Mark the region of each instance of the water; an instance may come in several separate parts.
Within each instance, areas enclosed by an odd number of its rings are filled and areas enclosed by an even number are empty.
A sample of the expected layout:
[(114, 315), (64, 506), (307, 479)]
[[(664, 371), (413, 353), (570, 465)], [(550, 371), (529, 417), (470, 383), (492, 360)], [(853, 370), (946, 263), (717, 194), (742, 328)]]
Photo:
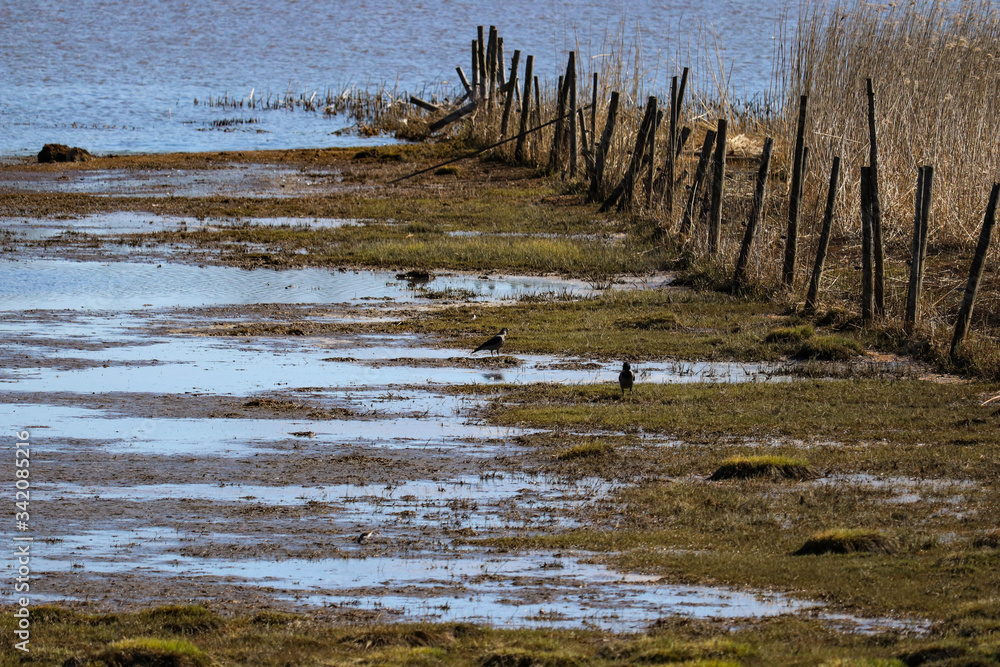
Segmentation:
[[(424, 94), (457, 92), (456, 65), (469, 72), (469, 46), (478, 25), (497, 25), (509, 59), (515, 48), (536, 56), (535, 73), (554, 83), (569, 51), (579, 49), (585, 74), (606, 57), (622, 29), (626, 50), (640, 43), (641, 68), (651, 87), (662, 87), (684, 64), (693, 66), (694, 88), (714, 92), (711, 73), (700, 61), (721, 59), (729, 72), (729, 87), (742, 97), (767, 90), (780, 15), (798, 7), (792, 0), (767, 0), (759, 4), (725, 0), (703, 3), (686, 0), (671, 3), (528, 0), (492, 3), (481, 0), (457, 0), (443, 4), (422, 2), (307, 3), (296, 0), (214, 0), (202, 3), (168, 0), (137, 4), (111, 0), (89, 2), (0, 0), (0, 157), (33, 155), (48, 141), (77, 145), (96, 153), (207, 151), (385, 143), (387, 138), (332, 134), (348, 125), (348, 119), (303, 111), (237, 112), (207, 108), (208, 96), (246, 97), (252, 91), (276, 94), (382, 87)], [(211, 129), (211, 121), (236, 117), (258, 120), (226, 131)], [(723, 50), (715, 54), (716, 37)]]

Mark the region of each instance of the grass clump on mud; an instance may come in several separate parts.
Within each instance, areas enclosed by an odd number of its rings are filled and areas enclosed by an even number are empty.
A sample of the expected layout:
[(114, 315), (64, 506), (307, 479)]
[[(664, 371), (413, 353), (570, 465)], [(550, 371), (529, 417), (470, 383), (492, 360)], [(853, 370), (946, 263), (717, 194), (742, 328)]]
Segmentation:
[(819, 474), (806, 461), (790, 457), (769, 455), (771, 456), (736, 456), (725, 459), (709, 478), (713, 481), (736, 479), (747, 479), (761, 477), (771, 479), (795, 479), (799, 480), (816, 478)]
[[(884, 632), (876, 637), (841, 632), (818, 621), (785, 616), (735, 625), (729, 620), (667, 617), (647, 629), (620, 635), (591, 629), (494, 629), (463, 623), (411, 624), (349, 624), (319, 615), (277, 612), (235, 613), (221, 617), (218, 626), (199, 634), (196, 639), (158, 632), (141, 613), (96, 614), (73, 612), (36, 619), (32, 625), (31, 664), (49, 667), (74, 665), (86, 667), (244, 665), (267, 667), (294, 664), (375, 664), (388, 666), (435, 665), (470, 667), (520, 665), (542, 666), (683, 664), (688, 665), (744, 665), (889, 664), (898, 657), (939, 654), (943, 647), (957, 648), (969, 659), (990, 656), (989, 636), (958, 642), (951, 628), (971, 629), (970, 620), (985, 630), (984, 606), (957, 609), (949, 623), (930, 636), (911, 636), (899, 631)], [(10, 645), (11, 614), (3, 614), (0, 664), (4, 667), (24, 664)], [(280, 617), (281, 623), (259, 623), (261, 614)]]
[(793, 555), (847, 554), (860, 552), (871, 553), (893, 553), (898, 549), (898, 545), (893, 538), (873, 529), (833, 529), (819, 532), (809, 537), (805, 542)]

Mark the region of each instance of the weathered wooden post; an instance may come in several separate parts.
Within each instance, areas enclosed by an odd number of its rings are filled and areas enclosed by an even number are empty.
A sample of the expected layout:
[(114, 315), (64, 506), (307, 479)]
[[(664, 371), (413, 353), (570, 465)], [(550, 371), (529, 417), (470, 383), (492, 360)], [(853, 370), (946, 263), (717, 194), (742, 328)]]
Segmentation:
[(568, 126), (569, 154), (569, 173), (571, 178), (576, 177), (578, 157), (578, 144), (577, 93), (577, 80), (576, 55), (574, 51), (569, 52), (566, 74), (568, 111), (570, 115)]
[(816, 258), (805, 302), (805, 311), (811, 313), (815, 311), (818, 298), (819, 288), (824, 268), (832, 227), (837, 192), (839, 184), (840, 163), (842, 159), (838, 156), (833, 159), (828, 190), (828, 194), (820, 238), (819, 238)]
[(754, 197), (734, 275), (733, 286), (735, 292), (740, 292), (744, 288), (746, 277), (746, 269), (749, 261), (750, 253), (763, 207), (773, 142), (772, 137), (766, 137), (764, 143), (756, 183)]
[(613, 136), (617, 120), (619, 101), (619, 95), (618, 91), (612, 91), (608, 108), (605, 127), (596, 151), (594, 175), (591, 184), (589, 197), (592, 202), (598, 200), (604, 187), (604, 175), (607, 156)]
[(721, 237), (722, 206), (726, 163), (726, 155), (727, 123), (726, 119), (719, 119), (713, 163), (713, 173), (711, 207), (709, 222), (709, 251), (712, 256), (718, 253)]
[(643, 160), (643, 166), (648, 162), (649, 170), (646, 179), (645, 191), (646, 207), (651, 209), (653, 202), (654, 179), (656, 172), (655, 156), (656, 138), (663, 115), (663, 111), (658, 111), (650, 130), (647, 135), (647, 144), (646, 151), (647, 155)]
[(908, 287), (906, 309), (904, 321), (904, 329), (908, 334), (914, 331), (919, 311), (919, 303), (920, 297), (918, 288), (920, 267), (920, 258), (922, 231), (922, 205), (923, 187), (925, 174), (924, 167), (918, 167), (918, 177), (915, 195), (915, 205), (910, 272)]
[(862, 231), (862, 321), (869, 324), (874, 316), (872, 249), (871, 193), (871, 167), (861, 167), (861, 178), (860, 182)]
[(486, 97), (487, 85), (486, 79), (487, 75), (486, 64), (486, 39), (484, 26), (477, 26), (478, 38), (476, 44), (476, 55), (479, 74), (478, 85), (479, 83), (478, 92), (479, 98), (482, 99)]
[(531, 107), (531, 92), (533, 80), (533, 55), (528, 55), (526, 59), (524, 81), (524, 89), (522, 97), (522, 103), (519, 134), (515, 149), (515, 161), (520, 162), (525, 162), (525, 145)]
[(488, 39), (486, 55), (486, 96), (488, 109), (492, 107), (495, 101), (496, 87), (497, 51), (497, 30), (496, 26), (490, 26), (488, 35)]
[(567, 84), (565, 76), (559, 76), (558, 83), (557, 110), (556, 115), (557, 120), (555, 124), (554, 135), (550, 150), (549, 165), (549, 170), (555, 170), (561, 168), (561, 160), (560, 160), (562, 145), (564, 141), (564, 118), (566, 106)]
[(713, 130), (707, 130), (698, 163), (690, 189), (680, 230), (681, 234), (689, 234), (692, 226), (692, 222), (700, 188), (707, 171), (717, 133)]
[(872, 170), (871, 183), (871, 206), (874, 260), (874, 286), (875, 314), (880, 315), (884, 314), (885, 309), (884, 292), (884, 255), (882, 233), (882, 221), (880, 203), (876, 128), (875, 121), (875, 96), (872, 79), (868, 78), (867, 83), (869, 137), (870, 143), (869, 162)]
[(971, 318), (974, 303), (990, 243), (995, 220), (998, 196), (1000, 196), (1000, 184), (994, 184), (990, 195), (969, 277), (963, 300), (959, 312), (950, 350), (950, 357), (953, 363), (958, 362), (958, 352), (967, 332)]
[(797, 251), (797, 242), (798, 220), (803, 178), (803, 156), (808, 99), (808, 95), (801, 95), (800, 101), (794, 152), (791, 188), (789, 195), (789, 204), (784, 261), (782, 272), (782, 283), (789, 288), (793, 286)]
[(480, 92), (480, 85), (479, 52), (479, 44), (478, 40), (472, 40), (471, 46), (472, 68), (472, 87), (474, 92), (471, 99), (476, 100), (481, 99)]
[(470, 101), (475, 101), (476, 96), (473, 87), (470, 83), (461, 67), (456, 67), (456, 70), (463, 86)]
[(521, 50), (515, 50), (512, 58), (511, 73), (505, 97), (501, 126), (500, 139), (506, 138), (509, 124), (509, 119), (517, 85), (517, 74)]
[(596, 144), (597, 140), (596, 133), (596, 123), (598, 103), (598, 72), (593, 72), (592, 93), (592, 97), (590, 115), (590, 134), (592, 143), (590, 149), (593, 154), (596, 150)]

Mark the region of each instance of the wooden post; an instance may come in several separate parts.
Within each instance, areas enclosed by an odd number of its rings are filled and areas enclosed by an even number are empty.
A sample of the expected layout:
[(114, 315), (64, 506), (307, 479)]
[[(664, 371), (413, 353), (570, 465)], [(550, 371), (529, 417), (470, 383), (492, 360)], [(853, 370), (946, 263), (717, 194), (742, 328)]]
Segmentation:
[(908, 288), (906, 310), (904, 322), (904, 328), (907, 333), (913, 333), (919, 313), (919, 281), (921, 258), (922, 218), (922, 202), (925, 173), (925, 167), (919, 167), (915, 199), (914, 227), (912, 244), (910, 274)]
[(496, 87), (497, 51), (497, 30), (496, 26), (490, 26), (486, 54), (486, 90), (487, 108), (492, 107), (495, 101)]
[(754, 197), (734, 275), (733, 286), (736, 292), (742, 291), (746, 278), (746, 270), (749, 260), (750, 252), (755, 236), (763, 206), (773, 142), (772, 137), (766, 137), (764, 143), (758, 172)]
[[(533, 81), (534, 107), (532, 113), (533, 113), (536, 127), (542, 125), (541, 113), (542, 107), (540, 99), (540, 84), (538, 76), (534, 76)], [(532, 156), (536, 163), (540, 162), (540, 154), (542, 143), (541, 134), (532, 144)]]
[(578, 157), (578, 130), (577, 107), (577, 80), (576, 55), (574, 51), (569, 52), (566, 74), (566, 78), (568, 93), (568, 113), (570, 113), (568, 132), (570, 165), (569, 172), (571, 178), (576, 177)]
[(721, 237), (722, 207), (726, 162), (727, 121), (719, 118), (715, 150), (713, 162), (713, 172), (711, 206), (709, 222), (709, 252), (713, 255), (718, 254)]
[(707, 171), (717, 133), (713, 130), (707, 130), (699, 160), (689, 193), (688, 199), (680, 229), (681, 234), (689, 234), (691, 229), (695, 206), (698, 200), (698, 194)]
[(478, 40), (472, 40), (471, 46), (472, 66), (472, 86), (474, 93), (470, 96), (470, 100), (474, 101), (481, 98), (480, 97), (479, 93), (480, 89), (479, 81), (480, 77), (479, 60), (478, 55), (479, 45)]
[(874, 312), (872, 257), (871, 189), (871, 167), (862, 167), (860, 187), (861, 195), (862, 243), (862, 319), (864, 323), (870, 323), (874, 316)]
[(670, 102), (670, 114), (667, 143), (668, 150), (664, 167), (665, 179), (663, 191), (663, 200), (666, 211), (667, 220), (672, 222), (673, 200), (673, 193), (675, 177), (675, 168), (677, 137), (678, 105), (679, 101), (678, 77), (674, 76), (671, 81)]
[(657, 101), (655, 97), (650, 97), (647, 102), (644, 116), (637, 134), (632, 157), (626, 174), (602, 205), (598, 212), (605, 212), (617, 203), (620, 210), (626, 206), (631, 206), (631, 201), (627, 201), (623, 195), (627, 192), (629, 199), (632, 195), (634, 180), (641, 165), (644, 154), (650, 126), (655, 122)]
[[(509, 119), (517, 86), (517, 74), (521, 50), (515, 50), (512, 59), (511, 75), (509, 80), (510, 84), (507, 88), (504, 102), (504, 106), (501, 124), (501, 139), (505, 138), (509, 127)], [(502, 71), (502, 66), (499, 71)]]
[(932, 194), (934, 170), (933, 165), (926, 165), (924, 168), (924, 179), (921, 198), (921, 219), (919, 265), (917, 280), (917, 286), (918, 294), (922, 293), (923, 281), (925, 275), (929, 221), (932, 199)]
[(590, 149), (592, 153), (596, 151), (596, 144), (597, 140), (596, 133), (596, 122), (598, 103), (598, 73), (594, 71), (593, 75), (591, 108), (590, 112), (590, 134), (592, 143)]
[(437, 106), (413, 95), (410, 95), (409, 99), (410, 103), (414, 105), (422, 108), (429, 111), (434, 112), (439, 111), (440, 107)]
[(565, 76), (560, 76), (558, 82), (557, 111), (556, 117), (559, 119), (555, 124), (554, 135), (551, 147), (549, 161), (549, 170), (555, 170), (561, 168), (560, 157), (562, 146), (564, 139), (564, 119), (562, 118), (565, 114), (567, 86)]
[(498, 36), (497, 41), (497, 65), (496, 70), (497, 86), (499, 91), (502, 91), (506, 85), (505, 69), (504, 68), (505, 58), (503, 38)]
[(874, 289), (875, 311), (878, 316), (885, 312), (884, 288), (884, 255), (882, 235), (882, 221), (880, 205), (879, 176), (877, 149), (877, 140), (875, 118), (875, 97), (872, 78), (867, 78), (867, 85), (869, 138), (870, 142), (869, 162), (872, 170), (871, 183), (871, 202), (874, 262)]
[(619, 95), (618, 91), (612, 91), (607, 113), (606, 122), (595, 156), (595, 166), (593, 178), (591, 184), (589, 197), (592, 202), (598, 200), (604, 187), (604, 175), (607, 156), (616, 125), (619, 102)]
[(969, 277), (963, 300), (959, 312), (950, 351), (950, 357), (953, 363), (958, 362), (958, 352), (967, 332), (971, 318), (974, 303), (990, 243), (996, 215), (997, 201), (1000, 194), (1000, 184), (994, 184), (990, 195)]
[(788, 287), (793, 287), (797, 249), (797, 235), (800, 200), (802, 191), (803, 169), (803, 155), (808, 96), (802, 94), (800, 101), (796, 137), (791, 188), (789, 199), (788, 219), (784, 260), (782, 272), (782, 283)]
[(522, 106), (521, 111), (519, 136), (516, 145), (514, 158), (516, 162), (525, 162), (525, 145), (531, 107), (531, 91), (533, 79), (532, 75), (533, 67), (533, 55), (528, 55), (526, 59), (524, 82), (524, 89), (522, 97)]
[(809, 313), (814, 312), (817, 304), (819, 288), (825, 263), (832, 228), (832, 224), (839, 181), (841, 159), (838, 155), (833, 161), (828, 189), (828, 194), (820, 238), (819, 239), (816, 258), (805, 302), (805, 311)]
[(477, 65), (479, 70), (478, 89), (479, 98), (482, 99), (486, 97), (486, 79), (487, 75), (486, 66), (486, 42), (484, 26), (477, 26), (478, 36), (476, 47), (476, 51)]

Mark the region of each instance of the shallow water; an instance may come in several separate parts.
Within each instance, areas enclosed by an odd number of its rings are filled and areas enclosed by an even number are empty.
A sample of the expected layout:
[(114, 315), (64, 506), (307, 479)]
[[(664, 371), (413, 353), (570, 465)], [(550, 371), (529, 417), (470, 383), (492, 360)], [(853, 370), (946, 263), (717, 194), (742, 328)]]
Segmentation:
[[(326, 304), (390, 298), (411, 301), (419, 296), (406, 281), (396, 279), (396, 273), (380, 271), (342, 271), (314, 268), (277, 271), (265, 269), (249, 270), (225, 266), (201, 266), (169, 262), (143, 263), (131, 261), (107, 262), (51, 260), (41, 259), (20, 261), (4, 259), (0, 261), (0, 309), (11, 311), (35, 309), (85, 309), (123, 311), (150, 308), (269, 303), (300, 304)], [(481, 299), (500, 299), (535, 294), (588, 294), (594, 291), (582, 281), (516, 276), (492, 279), (456, 275), (437, 277), (421, 286), (431, 289), (466, 290)]]
[[(451, 1), (444, 10), (436, 4), (388, 2), (318, 5), (290, 0), (217, 0), (208, 4), (163, 0), (137, 5), (116, 0), (95, 4), (40, 0), (28, 4), (0, 1), (0, 80), (5, 84), (0, 106), (0, 156), (33, 155), (48, 141), (82, 146), (96, 153), (233, 150), (384, 143), (386, 139), (333, 135), (351, 121), (309, 112), (211, 109), (204, 103), (209, 96), (247, 97), (253, 91), (267, 95), (373, 87), (405, 89), (429, 97), (436, 91), (454, 95), (459, 86), (454, 67), (462, 66), (471, 77), (468, 50), (478, 25), (497, 25), (509, 60), (515, 49), (536, 56), (535, 73), (553, 86), (570, 50), (579, 48), (584, 79), (600, 64), (621, 59), (615, 37), (621, 30), (626, 48), (641, 44), (641, 68), (661, 94), (681, 65), (692, 65), (692, 89), (714, 93), (713, 76), (702, 60), (718, 58), (725, 63), (730, 87), (747, 96), (766, 91), (771, 70), (779, 15), (799, 6), (789, 0), (654, 3), (566, 1), (488, 3), (480, 0)], [(221, 130), (211, 128), (211, 121), (236, 117), (258, 121)], [(42, 36), (46, 57), (38, 57)]]

